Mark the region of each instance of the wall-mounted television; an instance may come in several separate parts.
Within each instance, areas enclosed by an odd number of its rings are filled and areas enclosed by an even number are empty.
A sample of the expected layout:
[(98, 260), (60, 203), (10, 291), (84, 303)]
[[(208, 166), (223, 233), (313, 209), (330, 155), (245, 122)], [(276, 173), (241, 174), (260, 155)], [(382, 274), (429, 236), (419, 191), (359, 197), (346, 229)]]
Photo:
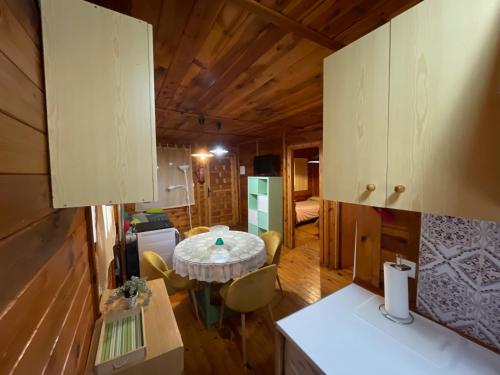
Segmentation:
[(254, 175), (259, 176), (280, 176), (281, 173), (280, 168), (280, 155), (271, 155), (267, 155), (255, 156), (253, 161), (254, 171)]

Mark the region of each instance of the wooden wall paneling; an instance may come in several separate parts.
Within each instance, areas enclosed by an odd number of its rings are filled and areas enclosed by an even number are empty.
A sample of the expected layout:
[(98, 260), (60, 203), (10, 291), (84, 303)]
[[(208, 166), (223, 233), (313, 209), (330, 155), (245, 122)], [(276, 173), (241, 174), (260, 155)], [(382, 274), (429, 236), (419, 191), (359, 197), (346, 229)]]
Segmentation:
[[(74, 236), (73, 232), (84, 220), (83, 210), (67, 210), (57, 211), (32, 225), (8, 237), (0, 242), (0, 256), (2, 260), (2, 265), (4, 269), (0, 274), (0, 281), (9, 284), (9, 288), (4, 291), (0, 296), (0, 310), (3, 309), (15, 300), (16, 296), (53, 255), (59, 250), (68, 237)], [(16, 248), (16, 252), (11, 250)], [(39, 250), (44, 248), (44, 252)], [(18, 271), (22, 269), (22, 274)]]
[(355, 261), (354, 256), (354, 252), (356, 241), (356, 227), (357, 205), (346, 203), (339, 203), (340, 217), (340, 223), (339, 227), (340, 237), (340, 249), (339, 254), (340, 268), (344, 268), (353, 266)]
[(86, 313), (91, 296), (90, 286), (85, 281), (87, 275), (82, 275), (81, 277), (80, 284), (75, 292), (75, 296), (63, 323), (61, 334), (55, 344), (52, 348), (47, 362), (44, 367), (43, 372), (44, 375), (61, 374), (67, 360), (68, 348), (72, 348), (76, 332), (74, 328), (79, 326), (80, 320)]
[[(23, 26), (24, 30), (30, 37), (35, 44), (41, 49), (40, 24), (40, 16), (38, 8), (36, 2), (29, 0), (5, 0), (9, 7), (11, 11), (19, 23)], [(41, 70), (41, 65), (39, 69)]]
[[(59, 374), (63, 366), (47, 368), (48, 352), (52, 353), (51, 360), (64, 365), (66, 354), (71, 350), (78, 352), (80, 357), (86, 357), (86, 344), (89, 338), (73, 343), (65, 338), (79, 329), (78, 321), (70, 317), (75, 309), (80, 310), (83, 299), (76, 284), (90, 291), (92, 281), (89, 276), (88, 251), (83, 210), (72, 209), (56, 211), (52, 209), (46, 145), (43, 87), (38, 80), (38, 74), (41, 70), (41, 60), (37, 49), (40, 45), (39, 12), (35, 0), (0, 0), (0, 200), (2, 215), (0, 221), (0, 282), (8, 286), (0, 296), (0, 331), (2, 335), (0, 346), (0, 374)], [(94, 314), (90, 311), (85, 317), (85, 324), (93, 326)], [(67, 367), (70, 374), (82, 373), (78, 369)]]
[(2, 160), (2, 164), (0, 164), (0, 173), (44, 174), (48, 173), (48, 160), (47, 139), (45, 134), (30, 127), (0, 112), (0, 160)]
[(0, 50), (0, 111), (25, 123), (41, 131), (45, 131), (46, 127), (45, 122), (45, 108), (42, 91), (15, 65)]
[(50, 200), (50, 178), (46, 175), (4, 175), (0, 174), (0, 205), (4, 214), (0, 216), (0, 240), (12, 234), (50, 214), (53, 210)]
[(94, 323), (94, 319), (88, 317), (93, 317), (92, 311), (93, 309), (91, 301), (92, 300), (90, 290), (86, 296), (83, 303), (84, 308), (81, 313), (75, 333), (71, 348), (68, 353), (62, 374), (64, 375), (83, 374), (85, 367), (88, 352), (90, 347), (91, 339)]
[(88, 268), (88, 264), (85, 260), (87, 249), (85, 248), (76, 260), (76, 265), (67, 270), (64, 280), (50, 293), (41, 295), (51, 302), (47, 309), (47, 313), (43, 316), (34, 332), (29, 339), (29, 343), (24, 349), (22, 357), (15, 367), (13, 374), (17, 375), (35, 373), (45, 366), (48, 360), (52, 349), (61, 334), (64, 327), (64, 322), (70, 310), (73, 303), (81, 303), (74, 298), (80, 297), (78, 291), (80, 287), (88, 287), (90, 278)]
[[(386, 195), (387, 144), (388, 118), (389, 56), (390, 28), (388, 23), (324, 60), (324, 123), (323, 128), (324, 160), (329, 166), (324, 173), (324, 199), (384, 207)], [(366, 189), (368, 184), (375, 184), (376, 190), (371, 192)]]
[[(500, 3), (496, 1), (483, 1), (479, 3), (445, 1), (425, 1), (391, 21), (391, 64), (388, 153), (387, 207), (499, 221), (500, 217), (499, 187), (500, 183), (500, 168), (494, 166), (500, 162), (500, 115), (498, 81), (500, 74), (500, 51), (499, 47), (500, 19)], [(405, 185), (406, 191), (400, 194), (394, 192), (395, 185)]]
[[(87, 240), (88, 248), (87, 255), (89, 267), (89, 275), (91, 284), (92, 294), (92, 301), (94, 309), (94, 316), (96, 320), (99, 315), (99, 292), (97, 268), (96, 247), (96, 243), (94, 240), (94, 234), (95, 229), (93, 223), (92, 215), (92, 211), (91, 207), (84, 208), (85, 212), (85, 216)], [(110, 263), (111, 269), (108, 269), (108, 278), (114, 279), (114, 260)], [(118, 209), (115, 207), (114, 211), (117, 217), (118, 213)], [(115, 216), (115, 222), (117, 219)]]
[(0, 0), (0, 44), (2, 52), (22, 71), (23, 71), (38, 88), (43, 88), (43, 84), (41, 66), (40, 50), (36, 44), (24, 30), (23, 27), (14, 16), (11, 11), (5, 0)]
[[(1, 331), (6, 335), (1, 344), (0, 351), (5, 358), (0, 365), (0, 371), (6, 371), (18, 365), (20, 360), (27, 353), (25, 344), (33, 342), (33, 333), (37, 333), (41, 322), (47, 315), (55, 311), (53, 303), (57, 302), (65, 312), (67, 300), (57, 301), (59, 293), (70, 293), (67, 298), (71, 298), (73, 289), (65, 290), (62, 286), (72, 269), (81, 273), (87, 268), (86, 249), (81, 245), (86, 243), (86, 230), (84, 222), (79, 221), (75, 229), (70, 231), (71, 235), (61, 244), (47, 242), (45, 249), (53, 249), (53, 254), (34, 272), (30, 272), (29, 258), (25, 258), (27, 250), (19, 243), (20, 239), (13, 238), (18, 242), (6, 241), (0, 244), (0, 253), (3, 259), (7, 258), (6, 251), (14, 253), (10, 258), (16, 258), (17, 262), (10, 261), (11, 269), (2, 271), (2, 278), (6, 276), (12, 292), (2, 294), (14, 294), (8, 301), (4, 297), (0, 306), (2, 312), (2, 317), (0, 321)], [(39, 236), (43, 236), (39, 228), (27, 228), (25, 235), (32, 237), (35, 233)], [(41, 335), (42, 341), (41, 345), (50, 348), (51, 344), (48, 337)], [(49, 324), (61, 324), (60, 317)], [(13, 244), (18, 244), (18, 251), (12, 252)], [(35, 368), (41, 368), (43, 364), (37, 363)], [(57, 329), (53, 327), (52, 331), (55, 335)], [(44, 228), (49, 236), (51, 231)], [(19, 359), (17, 353), (21, 353)], [(38, 246), (36, 250), (40, 253)], [(19, 272), (20, 268), (24, 272)]]
[(326, 267), (335, 269), (342, 268), (348, 268), (349, 266), (340, 267), (340, 257), (339, 224), (340, 217), (339, 212), (339, 203), (325, 200), (320, 200), (320, 209), (322, 212), (320, 222), (320, 233), (322, 233), (321, 240), (320, 257), (321, 265)]
[[(157, 173), (154, 106), (152, 32), (151, 25), (83, 1), (43, 0), (42, 4), (45, 70), (48, 120), (50, 130), (49, 143), (53, 197), (54, 207), (70, 207), (100, 204), (154, 201), (157, 197)], [(93, 108), (82, 116), (82, 108)], [(89, 63), (95, 57), (99, 57), (96, 63)]]
[(374, 288), (380, 288), (381, 283), (380, 272), (380, 263), (381, 223), (381, 219), (378, 213), (371, 207), (368, 206), (356, 205), (356, 228), (355, 273), (355, 281), (369, 285)]

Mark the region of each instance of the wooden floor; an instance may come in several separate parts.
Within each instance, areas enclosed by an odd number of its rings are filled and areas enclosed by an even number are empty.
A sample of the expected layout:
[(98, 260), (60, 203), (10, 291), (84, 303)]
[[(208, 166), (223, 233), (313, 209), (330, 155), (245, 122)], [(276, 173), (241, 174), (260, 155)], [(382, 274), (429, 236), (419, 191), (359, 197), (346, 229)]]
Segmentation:
[[(185, 347), (185, 375), (218, 374), (274, 374), (274, 328), (266, 308), (247, 315), (247, 349), (249, 368), (244, 367), (241, 357), (240, 316), (236, 314), (225, 321), (222, 330), (214, 328), (208, 330), (197, 322), (192, 311), (192, 306), (186, 293), (179, 293), (171, 298), (175, 314)], [(284, 248), (279, 269), (279, 273), (284, 290), (284, 296), (277, 290), (272, 306), (275, 319), (278, 320), (293, 313), (325, 296), (330, 294), (349, 284), (352, 278), (352, 270), (329, 270), (319, 266), (319, 240), (306, 231), (296, 230), (296, 240), (299, 245), (293, 249)]]

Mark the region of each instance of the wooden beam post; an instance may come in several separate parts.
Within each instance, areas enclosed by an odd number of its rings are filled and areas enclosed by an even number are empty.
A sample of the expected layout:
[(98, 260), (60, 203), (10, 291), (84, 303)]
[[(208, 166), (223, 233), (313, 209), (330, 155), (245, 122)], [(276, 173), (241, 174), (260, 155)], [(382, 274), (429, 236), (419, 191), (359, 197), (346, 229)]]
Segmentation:
[(320, 45), (335, 51), (341, 49), (345, 45), (342, 43), (331, 39), (325, 35), (320, 33), (289, 17), (273, 9), (267, 7), (253, 0), (230, 0), (235, 4), (244, 9), (275, 25), (285, 31), (294, 33), (301, 37), (308, 39)]

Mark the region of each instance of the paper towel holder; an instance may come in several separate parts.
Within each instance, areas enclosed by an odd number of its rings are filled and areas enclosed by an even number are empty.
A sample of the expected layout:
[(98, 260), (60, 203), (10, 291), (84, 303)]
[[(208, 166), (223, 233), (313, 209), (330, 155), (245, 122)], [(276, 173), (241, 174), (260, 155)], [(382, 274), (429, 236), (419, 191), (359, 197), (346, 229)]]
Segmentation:
[[(413, 323), (415, 317), (409, 312), (409, 316), (406, 318), (402, 318), (391, 315), (385, 308), (385, 304), (381, 304), (379, 307), (379, 310), (385, 318), (395, 323), (406, 325)], [(401, 256), (397, 253), (396, 259), (396, 263), (390, 266), (402, 271), (408, 271), (412, 268), (405, 264), (401, 260)]]

